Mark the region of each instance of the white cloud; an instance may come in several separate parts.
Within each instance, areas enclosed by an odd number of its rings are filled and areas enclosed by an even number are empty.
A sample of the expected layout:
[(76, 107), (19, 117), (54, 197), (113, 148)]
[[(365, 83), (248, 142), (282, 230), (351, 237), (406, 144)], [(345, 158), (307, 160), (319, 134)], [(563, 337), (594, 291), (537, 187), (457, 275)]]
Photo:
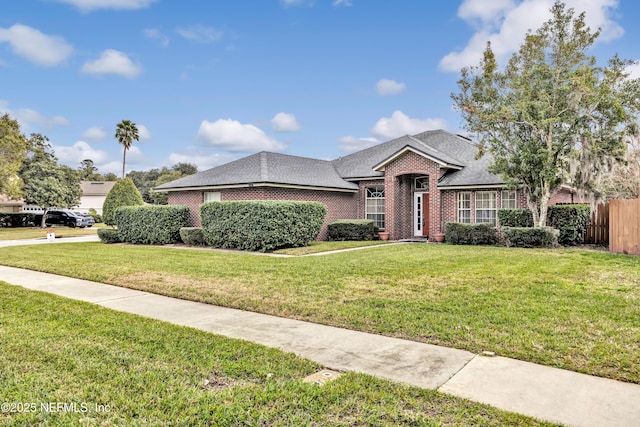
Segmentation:
[(170, 153), (168, 160), (170, 165), (174, 165), (178, 163), (189, 163), (197, 165), (200, 171), (206, 170), (219, 165), (227, 163), (236, 159), (236, 157), (229, 155), (216, 153), (208, 155), (202, 155), (192, 148), (183, 153)]
[(296, 6), (304, 6), (306, 5), (313, 6), (313, 0), (281, 0), (281, 2), (285, 7)]
[(640, 78), (640, 61), (636, 61), (635, 63), (627, 67), (626, 70), (629, 74), (628, 78), (632, 79), (636, 79)]
[(300, 127), (294, 115), (282, 112), (278, 112), (271, 120), (271, 125), (274, 131), (279, 132), (294, 132), (300, 130)]
[(412, 118), (408, 116), (400, 110), (395, 110), (390, 118), (384, 117), (379, 119), (372, 129), (371, 132), (375, 135), (382, 138), (393, 138), (408, 134), (416, 134), (428, 130), (441, 129), (446, 127), (446, 123), (444, 120), (431, 118), (423, 119)]
[(73, 54), (73, 47), (67, 43), (64, 39), (58, 36), (54, 36), (46, 35), (34, 28), (24, 25), (16, 24), (8, 28), (0, 28), (0, 42), (8, 42), (11, 46), (14, 53), (37, 65), (48, 67), (53, 67), (63, 63)]
[(158, 40), (160, 41), (162, 47), (168, 47), (169, 45), (169, 38), (160, 31), (160, 30), (152, 28), (148, 28), (143, 30), (144, 35), (148, 38)]
[(350, 0), (334, 0), (332, 4), (333, 4), (334, 7), (342, 6), (349, 7), (353, 5), (352, 1)]
[(34, 126), (40, 129), (48, 130), (55, 126), (68, 125), (69, 121), (63, 116), (56, 116), (48, 117), (35, 110), (28, 108), (23, 108), (15, 110), (9, 109), (9, 103), (5, 100), (0, 100), (0, 113), (7, 113), (18, 121), (23, 129), (23, 131), (27, 131), (33, 128)]
[(107, 49), (102, 52), (99, 58), (93, 61), (87, 61), (82, 67), (81, 71), (84, 73), (101, 75), (104, 74), (113, 74), (122, 76), (131, 79), (136, 78), (142, 71), (142, 67), (138, 64), (134, 64), (131, 60), (125, 53), (111, 49)]
[[(458, 16), (466, 22), (476, 30), (464, 48), (451, 52), (442, 58), (439, 64), (440, 70), (458, 72), (464, 67), (479, 64), (486, 46), (487, 41), (490, 41), (498, 62), (502, 62), (511, 54), (517, 50), (524, 40), (525, 35), (528, 30), (535, 30), (551, 17), (550, 10), (553, 4), (554, 0), (498, 0), (490, 2), (483, 0), (464, 0), (458, 10)], [(593, 29), (601, 28), (600, 40), (608, 41), (621, 37), (624, 31), (620, 25), (611, 19), (612, 12), (618, 5), (618, 0), (565, 0), (567, 7), (572, 7), (579, 13), (584, 11), (586, 23)]]
[(250, 124), (243, 124), (237, 121), (230, 119), (220, 119), (212, 122), (203, 119), (197, 134), (198, 139), (216, 147), (233, 152), (278, 151), (284, 150), (287, 147), (275, 139), (268, 136), (262, 130), (255, 126)]
[(362, 137), (347, 136), (340, 138), (339, 143), (340, 141), (339, 147), (341, 150), (349, 153), (359, 151), (371, 147), (380, 143), (379, 139), (372, 137)]
[(88, 140), (96, 141), (104, 139), (106, 137), (106, 133), (103, 127), (91, 127), (86, 130), (82, 135), (82, 137)]
[(72, 167), (77, 167), (84, 159), (90, 159), (97, 165), (106, 162), (109, 158), (109, 154), (105, 151), (93, 149), (89, 144), (83, 141), (78, 141), (71, 146), (53, 146), (54, 151), (60, 162), (68, 165)]
[(140, 141), (151, 139), (151, 134), (147, 127), (144, 125), (140, 124), (136, 124), (137, 130), (138, 128), (138, 133)]
[(380, 79), (376, 85), (376, 92), (380, 95), (394, 95), (402, 92), (406, 89), (406, 85), (391, 79)]
[(188, 40), (207, 44), (216, 42), (220, 40), (223, 36), (223, 32), (212, 27), (208, 27), (201, 25), (194, 25), (184, 28), (179, 28), (175, 30), (176, 33)]
[(120, 9), (131, 10), (145, 8), (157, 0), (53, 0), (57, 2), (74, 6), (84, 12), (88, 12), (99, 9)]

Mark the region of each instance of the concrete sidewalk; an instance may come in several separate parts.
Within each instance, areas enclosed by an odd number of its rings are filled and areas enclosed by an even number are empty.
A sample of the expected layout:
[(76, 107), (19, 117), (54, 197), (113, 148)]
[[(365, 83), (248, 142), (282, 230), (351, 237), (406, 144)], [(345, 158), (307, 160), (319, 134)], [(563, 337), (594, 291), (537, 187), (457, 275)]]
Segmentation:
[(433, 389), (541, 419), (573, 426), (640, 426), (640, 385), (619, 382), (501, 357), (483, 357), (464, 351), (288, 319), (208, 305), (87, 281), (8, 267), (0, 266), (0, 280), (30, 289), (47, 292), (96, 304), (116, 310), (133, 313), (230, 337), (247, 340), (298, 354), (333, 369), (361, 372), (423, 388)]

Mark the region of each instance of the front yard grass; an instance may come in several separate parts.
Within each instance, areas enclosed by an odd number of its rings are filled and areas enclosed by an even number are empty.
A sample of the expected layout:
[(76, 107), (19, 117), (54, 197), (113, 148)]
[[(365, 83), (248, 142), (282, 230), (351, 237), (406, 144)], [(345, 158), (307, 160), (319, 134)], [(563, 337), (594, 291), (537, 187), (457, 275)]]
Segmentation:
[(0, 282), (0, 330), (3, 336), (0, 351), (0, 402), (4, 402), (0, 417), (1, 425), (37, 425), (58, 426), (81, 425), (220, 425), (224, 426), (241, 425), (297, 426), (312, 425), (412, 425), (550, 425), (535, 420), (436, 392), (400, 385), (361, 374), (347, 374), (321, 387), (303, 382), (302, 378), (318, 370), (319, 366), (307, 360), (274, 349), (210, 334), (47, 294), (27, 290)]
[(53, 230), (57, 238), (62, 237), (71, 237), (89, 235), (94, 235), (97, 233), (96, 229), (104, 225), (101, 224), (96, 224), (90, 228), (85, 228), (53, 227), (42, 228), (40, 227), (27, 227), (5, 228), (0, 228), (0, 240), (14, 240), (33, 239), (40, 238), (45, 239), (49, 230)]
[(56, 245), (55, 252), (43, 245), (0, 249), (0, 263), (103, 282), (181, 298), (304, 320), (468, 350), (477, 353), (487, 350), (508, 357), (640, 384), (640, 258), (593, 251), (573, 250), (537, 250), (418, 244), (391, 245), (372, 249), (331, 254), (317, 257), (278, 258), (241, 253), (230, 253), (94, 243)]
[(381, 245), (391, 243), (390, 241), (373, 240), (369, 241), (312, 241), (308, 246), (282, 249), (274, 251), (275, 254), (279, 254), (297, 256), (301, 256), (325, 252), (373, 246)]

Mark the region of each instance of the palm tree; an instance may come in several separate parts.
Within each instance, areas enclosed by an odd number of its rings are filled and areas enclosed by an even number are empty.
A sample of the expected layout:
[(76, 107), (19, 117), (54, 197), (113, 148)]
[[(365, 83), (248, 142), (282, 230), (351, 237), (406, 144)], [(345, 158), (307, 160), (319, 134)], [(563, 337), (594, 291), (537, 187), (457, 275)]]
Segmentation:
[(117, 125), (115, 137), (121, 145), (122, 144), (124, 148), (123, 153), (123, 157), (122, 178), (124, 178), (125, 174), (126, 152), (131, 146), (134, 140), (139, 141), (138, 129), (135, 124), (129, 120), (123, 120)]

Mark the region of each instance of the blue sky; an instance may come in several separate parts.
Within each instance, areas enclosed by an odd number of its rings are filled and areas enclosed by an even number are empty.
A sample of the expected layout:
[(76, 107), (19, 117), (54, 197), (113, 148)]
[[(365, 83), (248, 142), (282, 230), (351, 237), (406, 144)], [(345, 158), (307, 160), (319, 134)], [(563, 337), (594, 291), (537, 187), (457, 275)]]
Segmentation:
[[(142, 139), (127, 153), (127, 170), (143, 170), (185, 162), (197, 163), (201, 170), (263, 150), (327, 159), (332, 159), (403, 134), (439, 128), (461, 133), (460, 117), (452, 108), (450, 93), (456, 91), (460, 67), (476, 64), (488, 39), (502, 62), (519, 46), (527, 29), (536, 29), (548, 16), (551, 0), (233, 0), (4, 0), (0, 21), (0, 110), (18, 119), (25, 133), (38, 132), (48, 135), (61, 162), (77, 168), (82, 160), (90, 157), (102, 173), (120, 171), (122, 158), (121, 147), (113, 137), (116, 124), (126, 118), (139, 125)], [(592, 53), (604, 62), (616, 52), (626, 59), (640, 60), (639, 3), (633, 0), (568, 0), (566, 4), (586, 13), (591, 28), (602, 28), (602, 35)], [(633, 76), (640, 76), (640, 67), (632, 67)]]

